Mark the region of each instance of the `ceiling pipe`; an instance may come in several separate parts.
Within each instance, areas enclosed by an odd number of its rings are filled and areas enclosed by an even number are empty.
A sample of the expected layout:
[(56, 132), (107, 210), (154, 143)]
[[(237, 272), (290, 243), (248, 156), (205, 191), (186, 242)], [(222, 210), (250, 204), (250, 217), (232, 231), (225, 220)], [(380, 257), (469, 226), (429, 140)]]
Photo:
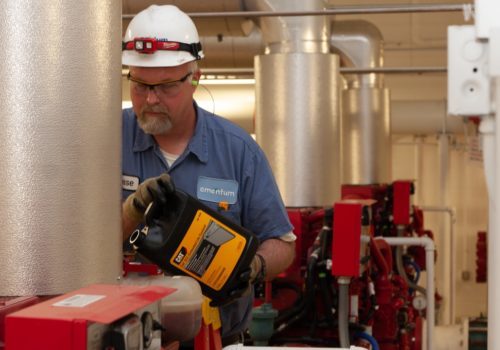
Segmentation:
[[(474, 7), (468, 2), (463, 4), (416, 4), (394, 5), (373, 5), (351, 6), (336, 6), (321, 10), (301, 11), (275, 11), (271, 10), (247, 11), (232, 11), (214, 12), (212, 7), (210, 12), (202, 12), (198, 9), (196, 9), (201, 12), (191, 12), (187, 14), (192, 18), (242, 17), (246, 18), (263, 17), (284, 17), (307, 16), (353, 15), (354, 14), (386, 14), (409, 13), (426, 13), (447, 12), (472, 11)], [(122, 14), (124, 19), (132, 19), (136, 14)]]
[[(369, 74), (373, 73), (384, 74), (404, 74), (447, 73), (447, 67), (375, 67), (371, 68), (357, 67), (340, 67), (338, 71), (342, 74)], [(204, 68), (202, 73), (205, 75), (209, 75), (230, 76), (236, 78), (243, 76), (254, 76), (254, 68), (246, 66), (239, 68), (225, 68), (227, 67), (213, 68), (210, 64), (210, 68)], [(122, 76), (126, 76), (128, 74), (128, 70), (122, 70)], [(224, 53), (218, 53), (221, 55), (227, 55)], [(237, 47), (234, 51), (238, 51)]]
[(203, 73), (210, 71), (203, 67), (209, 67), (212, 69), (221, 69), (224, 67), (233, 67), (232, 70), (236, 70), (251, 66), (251, 73), (253, 77), (253, 64), (254, 56), (264, 52), (265, 46), (261, 33), (255, 25), (251, 26), (247, 24), (246, 27), (249, 32), (247, 36), (243, 36), (225, 35), (221, 33), (217, 35), (199, 37), (206, 57), (199, 63)]
[[(360, 20), (352, 20), (350, 21), (332, 21), (332, 27), (330, 39), (330, 47), (332, 51), (338, 53), (341, 57), (341, 65), (349, 67), (371, 69), (383, 67), (383, 40), (381, 32), (376, 26), (369, 22)], [(360, 86), (379, 87), (383, 87), (383, 75), (371, 73), (366, 73), (366, 75), (350, 75), (346, 77), (348, 83), (348, 88), (359, 88)]]

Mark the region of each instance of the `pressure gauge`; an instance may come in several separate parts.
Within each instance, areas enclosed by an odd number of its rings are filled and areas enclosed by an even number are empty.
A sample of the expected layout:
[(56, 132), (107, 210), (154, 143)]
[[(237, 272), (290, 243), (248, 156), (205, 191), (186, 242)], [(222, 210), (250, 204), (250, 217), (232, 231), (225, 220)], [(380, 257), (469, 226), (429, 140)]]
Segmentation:
[(425, 309), (427, 305), (427, 301), (425, 297), (420, 295), (414, 297), (412, 302), (413, 306), (416, 310), (421, 310)]

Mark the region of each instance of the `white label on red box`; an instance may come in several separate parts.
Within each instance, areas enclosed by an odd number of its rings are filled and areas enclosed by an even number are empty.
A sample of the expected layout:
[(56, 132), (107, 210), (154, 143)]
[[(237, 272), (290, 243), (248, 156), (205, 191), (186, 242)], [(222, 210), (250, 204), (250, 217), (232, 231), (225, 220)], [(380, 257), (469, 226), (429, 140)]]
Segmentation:
[(53, 304), (53, 306), (62, 307), (80, 307), (82, 308), (88, 306), (88, 305), (93, 303), (106, 297), (103, 295), (93, 295), (81, 294), (77, 294), (67, 298), (59, 301)]

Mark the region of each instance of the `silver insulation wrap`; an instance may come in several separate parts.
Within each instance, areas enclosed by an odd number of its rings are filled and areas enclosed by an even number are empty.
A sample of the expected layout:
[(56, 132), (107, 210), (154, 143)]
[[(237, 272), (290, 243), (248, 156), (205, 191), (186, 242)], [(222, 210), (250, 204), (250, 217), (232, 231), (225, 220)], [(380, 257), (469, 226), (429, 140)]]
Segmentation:
[(342, 129), (343, 151), (343, 184), (360, 185), (387, 183), (391, 181), (391, 166), (392, 162), (391, 149), (391, 131), (390, 100), (388, 88), (372, 88), (364, 85), (359, 88), (346, 89), (342, 93)]
[(121, 273), (120, 169), (121, 117), (121, 1), (103, 0), (74, 1), (16, 0), (3, 3), (0, 19), (0, 39), (2, 43), (0, 73), (0, 100), (2, 104), (0, 122), (0, 221), (2, 225), (0, 252), (3, 262), (0, 271), (0, 295), (7, 296), (60, 294), (94, 283), (113, 283)]
[(257, 56), (255, 60), (256, 90), (256, 139), (268, 157), (286, 207), (301, 207), (330, 205), (340, 198), (341, 144), (339, 82), (339, 60), (337, 55), (320, 53), (289, 53), (287, 54), (273, 54)]

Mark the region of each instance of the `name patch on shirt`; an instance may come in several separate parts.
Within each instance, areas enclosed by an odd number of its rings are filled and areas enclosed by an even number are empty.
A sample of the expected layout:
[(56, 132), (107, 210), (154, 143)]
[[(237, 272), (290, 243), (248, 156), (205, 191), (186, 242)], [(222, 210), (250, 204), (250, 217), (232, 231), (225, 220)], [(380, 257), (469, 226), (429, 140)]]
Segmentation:
[(133, 191), (137, 190), (139, 183), (139, 178), (134, 176), (122, 175), (122, 189), (125, 190)]
[(197, 199), (204, 200), (217, 203), (223, 202), (227, 202), (229, 204), (235, 204), (237, 200), (238, 194), (238, 183), (233, 180), (229, 180), (212, 178), (200, 176), (198, 179), (197, 188)]

